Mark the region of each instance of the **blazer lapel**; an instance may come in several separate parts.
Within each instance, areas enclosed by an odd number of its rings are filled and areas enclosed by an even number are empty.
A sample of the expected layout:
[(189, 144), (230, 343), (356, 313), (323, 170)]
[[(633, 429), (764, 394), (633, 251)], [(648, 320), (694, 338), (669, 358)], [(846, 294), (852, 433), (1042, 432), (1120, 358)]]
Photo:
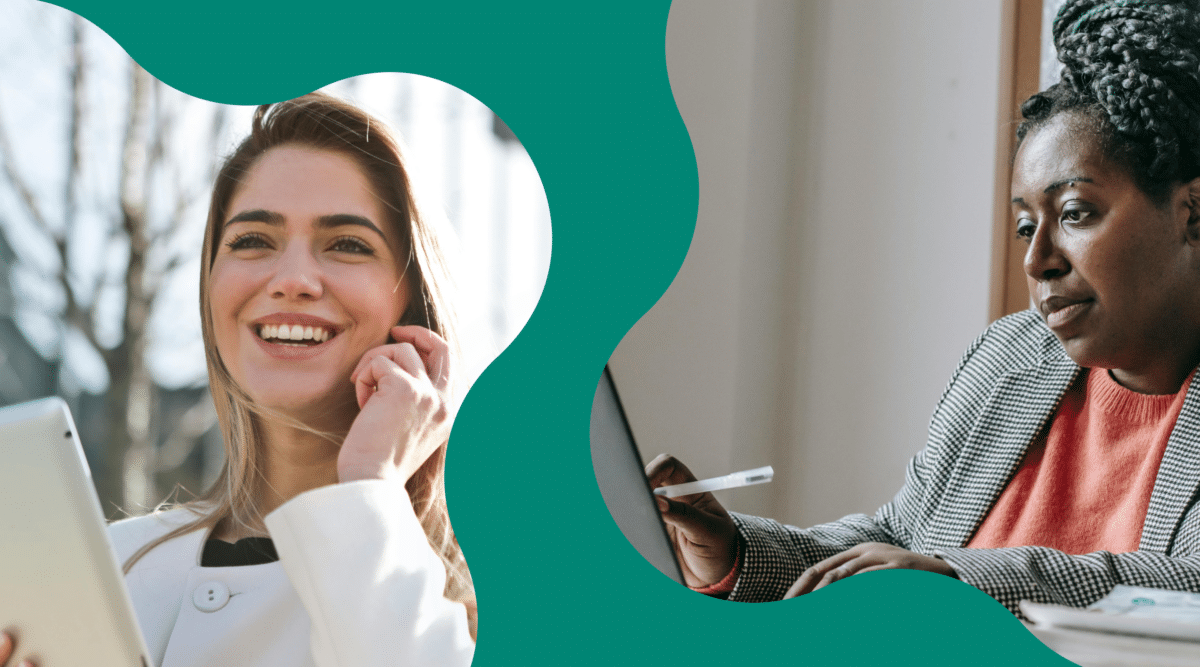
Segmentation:
[(1180, 414), (1171, 433), (1155, 482), (1140, 539), (1139, 550), (1161, 553), (1168, 553), (1177, 527), (1196, 494), (1200, 479), (1200, 391), (1200, 377), (1193, 376)]
[(1028, 447), (1054, 413), (1061, 398), (1079, 370), (1053, 338), (1043, 362), (1035, 366), (1009, 371), (998, 380), (955, 462), (941, 499), (937, 501), (926, 548), (965, 546), (1016, 471)]

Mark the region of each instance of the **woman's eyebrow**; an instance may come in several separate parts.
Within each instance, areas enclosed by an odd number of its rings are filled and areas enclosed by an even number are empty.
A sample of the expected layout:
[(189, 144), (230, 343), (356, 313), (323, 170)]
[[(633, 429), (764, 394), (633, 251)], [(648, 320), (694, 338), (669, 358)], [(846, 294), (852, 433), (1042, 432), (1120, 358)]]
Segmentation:
[[(1078, 182), (1095, 183), (1092, 178), (1079, 176), (1061, 179), (1052, 183), (1043, 190), (1043, 194), (1049, 194), (1062, 187), (1068, 185)], [(1018, 197), (1012, 199), (1010, 203), (1026, 206), (1028, 205), (1023, 198)]]
[(1094, 183), (1093, 179), (1086, 177), (1072, 177), (1059, 180), (1052, 183), (1044, 189), (1044, 193), (1048, 194), (1066, 185), (1069, 185), (1076, 182)]
[(284, 224), (284, 216), (280, 213), (269, 211), (262, 209), (253, 209), (238, 213), (225, 222), (225, 226), (242, 222), (258, 222), (278, 226)]
[[(348, 225), (362, 226), (372, 230), (384, 238), (386, 237), (382, 230), (367, 218), (352, 214), (331, 214), (318, 217), (317, 224), (320, 228), (325, 229)], [(248, 222), (255, 222), (267, 224), (274, 226), (282, 226), (285, 222), (285, 217), (281, 213), (260, 209), (254, 209), (240, 212), (229, 219), (225, 224), (227, 226), (235, 223)]]
[(319, 217), (317, 220), (318, 226), (325, 229), (347, 225), (354, 225), (368, 228), (376, 232), (382, 238), (387, 238), (379, 227), (365, 217), (351, 214), (332, 214)]

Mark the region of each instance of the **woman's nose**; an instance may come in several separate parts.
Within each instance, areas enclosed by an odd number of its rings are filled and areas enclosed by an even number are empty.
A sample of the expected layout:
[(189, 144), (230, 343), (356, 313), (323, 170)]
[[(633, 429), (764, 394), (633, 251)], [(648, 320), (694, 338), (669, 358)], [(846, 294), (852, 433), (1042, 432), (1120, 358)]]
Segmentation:
[(288, 299), (317, 299), (323, 294), (323, 287), (320, 266), (311, 252), (303, 243), (291, 243), (279, 257), (267, 288), (272, 297)]
[(1039, 223), (1036, 228), (1032, 237), (1024, 259), (1023, 267), (1026, 274), (1032, 279), (1040, 282), (1052, 279), (1064, 275), (1070, 271), (1070, 264), (1056, 242), (1053, 232), (1053, 225)]

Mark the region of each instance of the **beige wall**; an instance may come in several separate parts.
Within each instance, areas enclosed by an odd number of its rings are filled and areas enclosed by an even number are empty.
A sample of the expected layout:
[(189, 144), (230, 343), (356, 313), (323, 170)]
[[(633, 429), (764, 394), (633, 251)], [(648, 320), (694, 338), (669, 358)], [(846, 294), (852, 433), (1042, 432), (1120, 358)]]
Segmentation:
[(801, 524), (830, 520), (852, 511), (872, 511), (900, 487), (906, 462), (923, 444), (929, 414), (966, 345), (986, 326), (1002, 0), (834, 0), (738, 2), (679, 0), (672, 6), (667, 33), (667, 62), (674, 94), (697, 154), (700, 180), (699, 215), (693, 244), (674, 284), (617, 348), (611, 365), (644, 456), (674, 452), (703, 477), (768, 464), (776, 466), (775, 483), (722, 493), (728, 507)]

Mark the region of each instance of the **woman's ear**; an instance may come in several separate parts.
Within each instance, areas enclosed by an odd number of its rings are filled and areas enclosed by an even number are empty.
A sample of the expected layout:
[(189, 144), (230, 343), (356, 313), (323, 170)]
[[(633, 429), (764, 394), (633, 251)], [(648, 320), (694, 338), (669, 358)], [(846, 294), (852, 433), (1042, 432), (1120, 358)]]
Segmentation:
[(1186, 234), (1188, 241), (1195, 245), (1200, 244), (1200, 176), (1182, 185), (1185, 197), (1185, 205), (1188, 210), (1188, 216)]

